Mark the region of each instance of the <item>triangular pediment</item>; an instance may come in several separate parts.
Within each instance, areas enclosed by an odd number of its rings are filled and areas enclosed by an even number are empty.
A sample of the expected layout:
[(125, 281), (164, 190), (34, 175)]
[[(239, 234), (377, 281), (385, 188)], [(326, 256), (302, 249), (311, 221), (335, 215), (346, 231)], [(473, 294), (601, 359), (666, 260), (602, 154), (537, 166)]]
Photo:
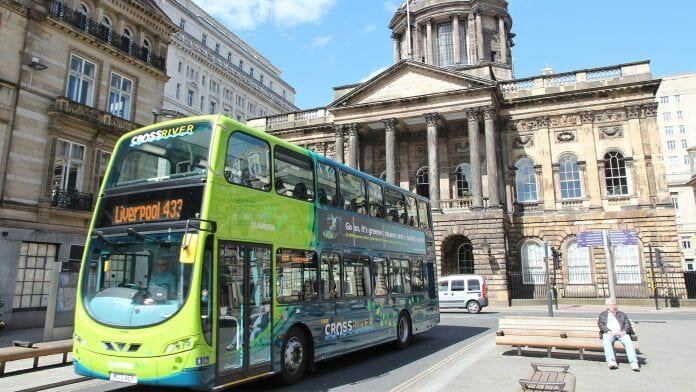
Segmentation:
[(328, 108), (334, 108), (358, 105), (363, 105), (380, 102), (386, 102), (417, 97), (431, 96), (459, 91), (495, 87), (494, 81), (463, 74), (421, 63), (412, 61), (402, 61), (361, 84), (348, 93), (340, 97), (330, 104)]

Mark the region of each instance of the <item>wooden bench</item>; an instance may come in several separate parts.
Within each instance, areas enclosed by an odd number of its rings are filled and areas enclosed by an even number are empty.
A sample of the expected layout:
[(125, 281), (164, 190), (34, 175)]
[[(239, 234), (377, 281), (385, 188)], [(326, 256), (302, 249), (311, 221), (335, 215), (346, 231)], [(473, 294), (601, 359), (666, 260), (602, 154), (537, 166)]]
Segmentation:
[(525, 379), (520, 379), (521, 391), (546, 391), (569, 392), (575, 391), (576, 378), (572, 373), (568, 372), (569, 365), (563, 364), (555, 364), (531, 363), (532, 369)]
[[(62, 363), (67, 363), (67, 355), (72, 352), (73, 346), (73, 339), (37, 343), (29, 343), (22, 346), (13, 346), (0, 348), (0, 376), (4, 375), (6, 361), (7, 362), (31, 358), (34, 358), (33, 368), (38, 368), (39, 357), (57, 354), (63, 354)], [(21, 344), (25, 343), (15, 342)]]
[[(599, 336), (599, 329), (597, 323), (597, 319), (591, 318), (537, 317), (509, 316), (499, 320), (499, 328), (496, 333), (496, 344), (517, 347), (518, 355), (522, 355), (522, 348), (526, 347), (533, 348), (545, 348), (550, 358), (552, 349), (578, 350), (580, 359), (584, 359), (584, 351), (603, 351), (603, 344)], [(625, 352), (623, 345), (616, 340), (614, 346), (615, 352)], [(634, 327), (634, 335), (630, 336), (637, 353), (639, 349)]]

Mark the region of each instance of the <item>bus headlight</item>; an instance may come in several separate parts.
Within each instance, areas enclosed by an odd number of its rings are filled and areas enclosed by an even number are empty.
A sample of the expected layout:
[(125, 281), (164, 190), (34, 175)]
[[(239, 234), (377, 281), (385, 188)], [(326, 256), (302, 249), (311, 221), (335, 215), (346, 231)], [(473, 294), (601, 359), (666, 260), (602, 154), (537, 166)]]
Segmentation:
[(192, 348), (195, 342), (195, 337), (189, 337), (181, 339), (168, 343), (165, 347), (164, 354), (172, 354), (188, 350)]

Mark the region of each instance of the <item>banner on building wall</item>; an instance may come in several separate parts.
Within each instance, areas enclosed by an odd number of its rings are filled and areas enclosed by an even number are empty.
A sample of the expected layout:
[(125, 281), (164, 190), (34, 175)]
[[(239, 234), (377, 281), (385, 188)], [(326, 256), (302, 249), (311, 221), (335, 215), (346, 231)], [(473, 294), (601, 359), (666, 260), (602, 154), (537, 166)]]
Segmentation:
[[(608, 245), (613, 246), (625, 246), (638, 245), (638, 238), (636, 230), (607, 230)], [(604, 231), (586, 231), (577, 233), (577, 242), (579, 247), (591, 247), (604, 246)]]

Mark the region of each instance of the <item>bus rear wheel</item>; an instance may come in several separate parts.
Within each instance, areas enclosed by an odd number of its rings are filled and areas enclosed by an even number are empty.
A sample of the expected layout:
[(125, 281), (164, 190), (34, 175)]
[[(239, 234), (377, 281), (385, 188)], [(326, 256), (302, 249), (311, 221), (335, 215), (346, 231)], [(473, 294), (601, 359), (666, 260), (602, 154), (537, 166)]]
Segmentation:
[(411, 321), (408, 313), (404, 311), (399, 316), (397, 324), (397, 337), (396, 344), (398, 349), (404, 349), (411, 343), (412, 337)]
[(307, 370), (308, 364), (308, 355), (309, 353), (306, 336), (299, 328), (292, 328), (285, 337), (282, 348), (281, 374), (282, 380), (285, 384), (292, 384), (297, 383), (303, 377)]

